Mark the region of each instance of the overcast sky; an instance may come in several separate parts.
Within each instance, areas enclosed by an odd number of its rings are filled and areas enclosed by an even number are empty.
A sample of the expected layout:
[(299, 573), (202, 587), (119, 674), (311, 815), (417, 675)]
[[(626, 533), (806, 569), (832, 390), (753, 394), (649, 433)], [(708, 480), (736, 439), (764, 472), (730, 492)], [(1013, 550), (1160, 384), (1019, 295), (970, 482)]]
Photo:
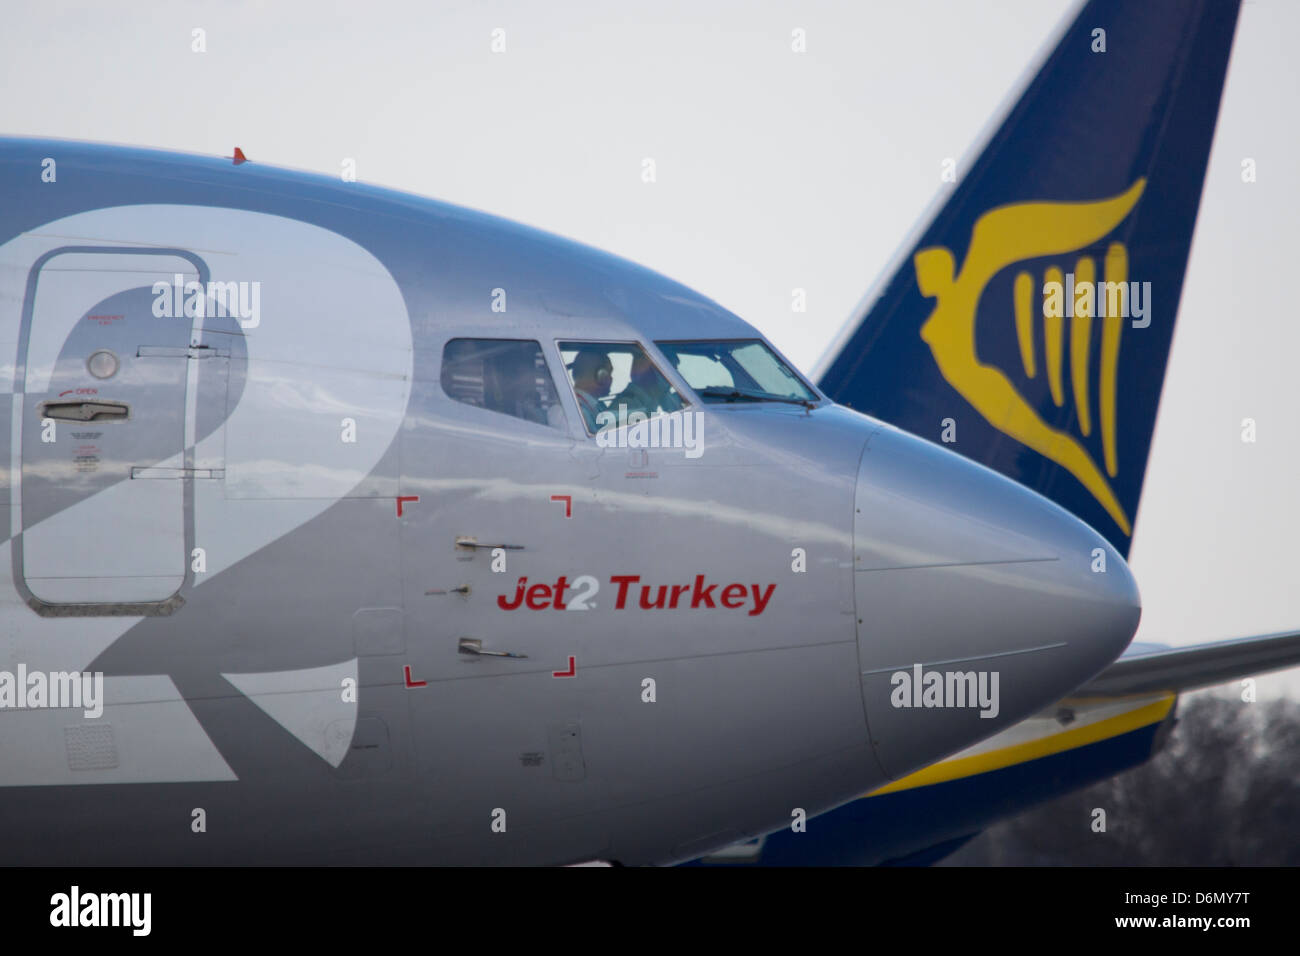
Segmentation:
[[(754, 323), (807, 372), (940, 187), (940, 162), (961, 155), (1073, 2), (1060, 0), (862, 2), (663, 0), (653, 2), (269, 2), (43, 2), (16, 9), (10, 0), (0, 14), (0, 132), (96, 140), (227, 156), (239, 144), (251, 160), (338, 175), (346, 158), (355, 159), (358, 178), (506, 216), (617, 253), (682, 281)], [(1294, 371), (1300, 336), (1293, 298), (1284, 288), (1300, 260), (1300, 67), (1290, 46), (1300, 31), (1300, 2), (1247, 0), (1238, 29), (1131, 556), (1145, 606), (1138, 639), (1177, 645), (1300, 628), (1300, 392)], [(1300, 692), (1300, 671), (1261, 684), (1261, 689)], [(791, 289), (807, 289), (808, 313), (790, 313)], [(1241, 443), (1242, 418), (1257, 419), (1258, 442)], [(1258, 182), (1242, 184), (1239, 164), (1256, 159)], [(791, 53), (793, 29), (806, 30), (807, 53)], [(656, 161), (657, 183), (641, 182), (645, 157)], [(203, 29), (207, 52), (193, 53), (193, 30)], [(495, 29), (504, 30), (505, 52), (491, 52)]]

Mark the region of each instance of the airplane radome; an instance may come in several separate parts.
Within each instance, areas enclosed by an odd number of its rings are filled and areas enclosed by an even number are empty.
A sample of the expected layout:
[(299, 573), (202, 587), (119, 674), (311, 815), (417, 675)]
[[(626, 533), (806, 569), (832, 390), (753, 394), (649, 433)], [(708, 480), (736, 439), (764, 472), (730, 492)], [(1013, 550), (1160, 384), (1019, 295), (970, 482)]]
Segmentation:
[[(679, 284), (611, 256), (485, 215), (394, 192), (243, 163), (56, 141), (0, 139), (0, 328), (9, 525), (0, 582), (0, 659), (31, 672), (103, 675), (102, 715), (61, 707), (0, 709), (0, 824), (7, 863), (675, 863), (828, 810), (1011, 726), (1098, 673), (1126, 647), (1140, 617), (1138, 593), (1123, 559), (1099, 533), (1038, 494), (938, 446), (831, 402), (746, 322)], [(918, 668), (999, 674), (999, 707), (890, 707), (891, 674)], [(693, 416), (700, 454), (606, 434), (681, 413)], [(44, 159), (57, 162), (57, 184), (41, 180)]]

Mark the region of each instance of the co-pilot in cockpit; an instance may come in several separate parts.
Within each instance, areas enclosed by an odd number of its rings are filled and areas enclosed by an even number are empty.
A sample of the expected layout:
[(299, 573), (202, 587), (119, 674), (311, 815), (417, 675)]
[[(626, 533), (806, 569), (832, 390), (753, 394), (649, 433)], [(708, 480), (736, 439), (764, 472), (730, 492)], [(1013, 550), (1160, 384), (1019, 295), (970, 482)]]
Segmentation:
[(563, 342), (560, 347), (576, 398), (588, 431), (592, 433), (680, 410), (685, 404), (676, 390), (638, 345), (626, 343)]

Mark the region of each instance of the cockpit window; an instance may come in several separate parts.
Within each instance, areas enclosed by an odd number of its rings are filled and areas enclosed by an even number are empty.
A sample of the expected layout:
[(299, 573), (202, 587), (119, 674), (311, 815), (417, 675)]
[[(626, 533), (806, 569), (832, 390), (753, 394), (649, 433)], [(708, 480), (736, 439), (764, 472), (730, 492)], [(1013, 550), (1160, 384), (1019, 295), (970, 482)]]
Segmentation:
[(539, 344), (535, 341), (492, 339), (453, 339), (445, 346), (440, 381), (444, 391), (453, 400), (540, 424), (565, 429), (566, 419), (552, 377)]
[(723, 340), (719, 341), (695, 341), (657, 342), (658, 347), (673, 363), (680, 376), (708, 403), (720, 403), (742, 401), (773, 401), (803, 404), (820, 402), (820, 398), (761, 340)]
[(676, 390), (638, 345), (626, 343), (560, 342), (559, 346), (564, 363), (569, 372), (574, 394), (588, 432), (594, 434), (607, 428), (631, 424), (659, 415), (678, 411), (686, 404)]

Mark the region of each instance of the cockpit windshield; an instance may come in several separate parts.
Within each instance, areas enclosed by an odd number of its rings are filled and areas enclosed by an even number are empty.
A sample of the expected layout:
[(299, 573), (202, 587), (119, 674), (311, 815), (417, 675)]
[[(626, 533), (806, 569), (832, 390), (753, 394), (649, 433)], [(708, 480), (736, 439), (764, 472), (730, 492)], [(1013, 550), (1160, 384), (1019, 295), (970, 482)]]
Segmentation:
[(805, 405), (819, 402), (820, 398), (762, 340), (719, 340), (715, 341), (681, 341), (656, 343), (686, 382), (708, 403), (773, 401)]
[(631, 343), (561, 342), (559, 346), (587, 430), (593, 434), (611, 427), (618, 427), (682, 409), (686, 403), (640, 347)]

